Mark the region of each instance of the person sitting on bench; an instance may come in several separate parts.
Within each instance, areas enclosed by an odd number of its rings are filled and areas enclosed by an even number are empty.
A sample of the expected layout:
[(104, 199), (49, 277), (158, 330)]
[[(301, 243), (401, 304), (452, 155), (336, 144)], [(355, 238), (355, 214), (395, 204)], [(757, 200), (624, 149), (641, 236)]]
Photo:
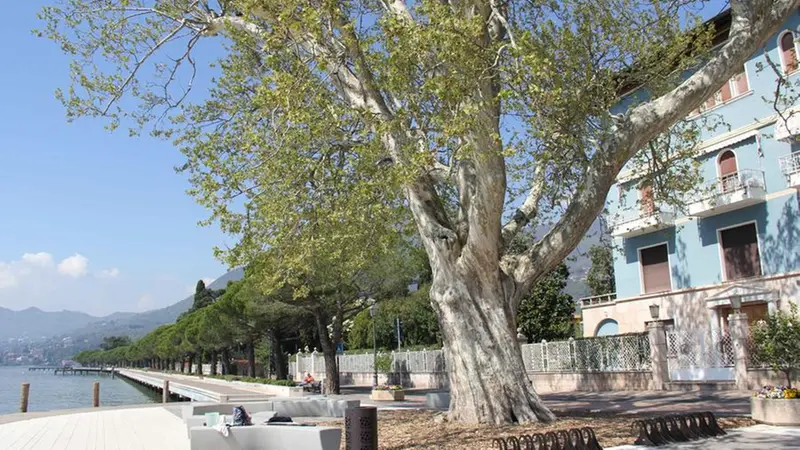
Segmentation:
[(303, 380), (299, 385), (304, 387), (313, 385), (314, 381), (315, 381), (313, 377), (309, 372)]

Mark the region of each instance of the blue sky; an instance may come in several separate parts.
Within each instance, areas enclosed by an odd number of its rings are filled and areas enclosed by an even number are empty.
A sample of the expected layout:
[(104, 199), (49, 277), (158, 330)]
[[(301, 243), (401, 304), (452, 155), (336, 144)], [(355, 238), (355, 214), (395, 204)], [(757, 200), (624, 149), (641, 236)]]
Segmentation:
[(5, 4), (6, 13), (15, 18), (0, 28), (0, 60), (4, 61), (0, 77), (0, 247), (0, 307), (19, 309), (35, 306), (45, 310), (71, 309), (102, 315), (116, 311), (138, 311), (165, 306), (185, 298), (200, 278), (216, 278), (227, 269), (212, 256), (212, 246), (226, 244), (226, 237), (214, 227), (200, 229), (195, 222), (206, 217), (205, 210), (184, 193), (189, 183), (172, 169), (184, 159), (170, 144), (148, 137), (130, 138), (124, 129), (111, 134), (105, 130), (103, 121), (86, 119), (67, 124), (63, 106), (54, 98), (54, 89), (68, 85), (68, 60), (54, 43), (31, 35), (31, 29), (41, 26), (35, 14), (46, 1), (30, 0)]

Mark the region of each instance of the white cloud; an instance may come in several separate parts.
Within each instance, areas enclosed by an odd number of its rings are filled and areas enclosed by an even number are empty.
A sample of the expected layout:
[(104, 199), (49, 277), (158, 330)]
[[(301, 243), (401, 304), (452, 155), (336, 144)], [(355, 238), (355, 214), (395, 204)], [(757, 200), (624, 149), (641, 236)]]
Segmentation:
[(72, 256), (66, 258), (58, 264), (58, 272), (65, 275), (77, 278), (83, 276), (87, 273), (88, 263), (88, 259), (77, 253)]
[(0, 289), (2, 289), (16, 286), (18, 282), (17, 277), (14, 272), (12, 264), (9, 264), (4, 262), (0, 262)]
[(22, 257), (22, 261), (28, 264), (37, 266), (42, 267), (51, 267), (53, 264), (53, 259), (52, 255), (46, 252), (39, 252), (35, 253), (25, 253)]
[(119, 269), (115, 267), (108, 269), (104, 269), (98, 272), (97, 275), (100, 278), (115, 278), (119, 277), (120, 273)]

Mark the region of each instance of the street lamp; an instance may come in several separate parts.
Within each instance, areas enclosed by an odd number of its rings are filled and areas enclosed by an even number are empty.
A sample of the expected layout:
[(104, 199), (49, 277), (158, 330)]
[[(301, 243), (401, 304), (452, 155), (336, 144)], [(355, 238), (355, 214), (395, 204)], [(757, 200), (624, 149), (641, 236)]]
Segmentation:
[(654, 303), (649, 306), (649, 308), (651, 317), (653, 321), (657, 321), (660, 315), (660, 307), (658, 304)]
[(374, 371), (373, 376), (373, 388), (378, 386), (377, 356), (377, 341), (376, 336), (375, 317), (377, 313), (378, 308), (376, 302), (369, 306), (369, 312), (372, 319), (373, 337), (373, 367)]

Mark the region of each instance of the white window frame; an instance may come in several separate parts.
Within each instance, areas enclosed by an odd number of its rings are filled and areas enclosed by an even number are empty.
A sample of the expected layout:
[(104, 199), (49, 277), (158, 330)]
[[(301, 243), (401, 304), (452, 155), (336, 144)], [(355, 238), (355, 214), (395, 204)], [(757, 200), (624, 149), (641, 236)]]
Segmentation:
[(670, 255), (670, 247), (668, 241), (663, 241), (655, 244), (639, 247), (637, 249), (639, 271), (640, 287), (641, 295), (652, 294), (656, 294), (656, 292), (647, 293), (645, 289), (643, 270), (643, 266), (641, 254), (641, 250), (657, 247), (663, 245), (665, 245), (667, 249), (668, 267), (669, 274), (670, 288), (668, 291), (659, 291), (662, 292), (671, 292), (674, 290), (673, 281), (672, 267)]
[(758, 224), (756, 220), (747, 220), (749, 221), (741, 222), (736, 224), (718, 228), (716, 230), (718, 245), (718, 253), (720, 264), (722, 278), (722, 282), (735, 281), (728, 278), (727, 270), (724, 258), (724, 251), (722, 245), (721, 232), (727, 230), (740, 227), (745, 225), (754, 224), (756, 234), (757, 244), (759, 255), (759, 267), (761, 274), (758, 276), (764, 276), (764, 263), (763, 259), (764, 255), (762, 249), (761, 241)]

